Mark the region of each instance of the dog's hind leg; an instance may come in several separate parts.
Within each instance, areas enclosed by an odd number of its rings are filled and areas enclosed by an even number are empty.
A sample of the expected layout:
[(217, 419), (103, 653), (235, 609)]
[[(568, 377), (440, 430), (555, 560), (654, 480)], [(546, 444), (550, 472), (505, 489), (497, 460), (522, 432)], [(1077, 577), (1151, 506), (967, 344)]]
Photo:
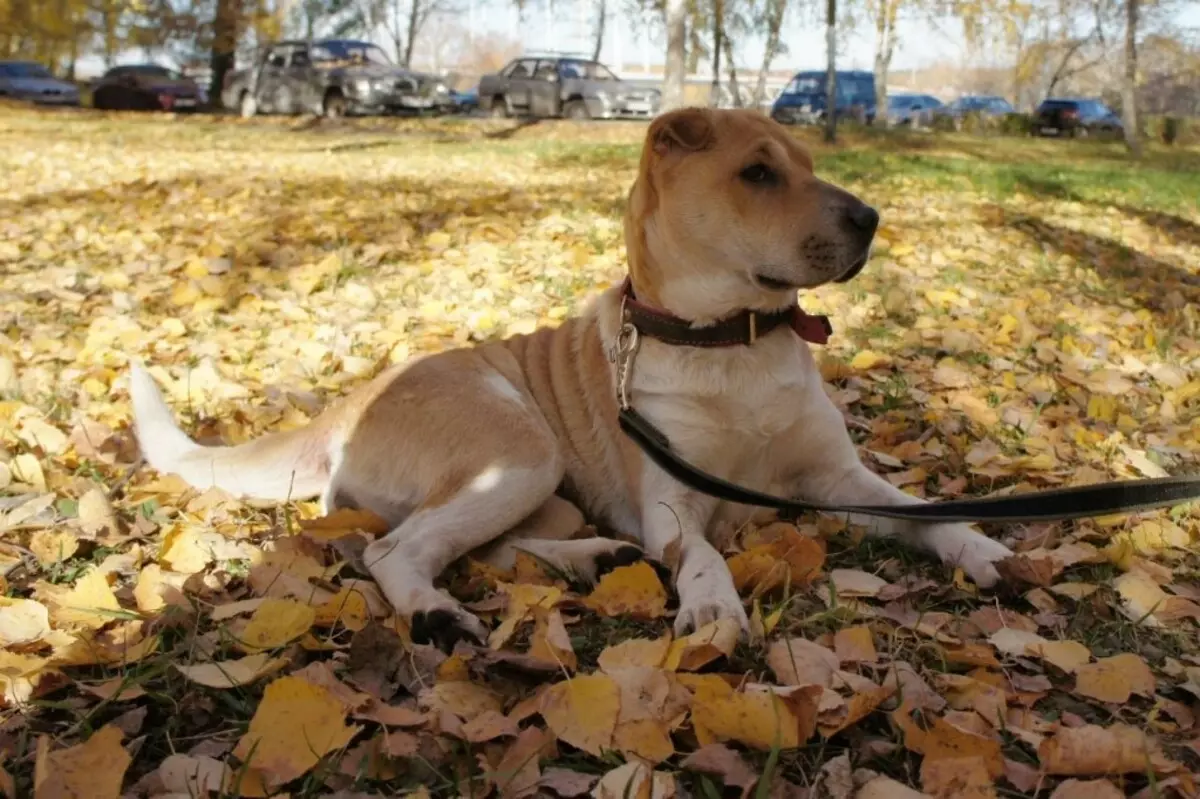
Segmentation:
[(502, 463), (484, 467), (441, 505), (420, 507), (393, 531), (368, 545), (364, 553), (365, 564), (398, 614), (410, 619), (412, 639), (419, 643), (434, 643), (449, 651), (459, 639), (487, 640), (484, 625), (446, 593), (434, 587), (434, 580), (450, 563), (503, 533), (541, 506), (562, 477), (559, 460), (551, 456), (538, 465), (507, 466)]
[(514, 567), (518, 552), (525, 552), (546, 563), (552, 568), (581, 583), (593, 583), (605, 573), (619, 566), (636, 562), (644, 557), (643, 551), (635, 544), (600, 536), (572, 538), (586, 524), (583, 514), (574, 504), (555, 494), (540, 508), (499, 539), (472, 554), (476, 559), (500, 569), (509, 570)]

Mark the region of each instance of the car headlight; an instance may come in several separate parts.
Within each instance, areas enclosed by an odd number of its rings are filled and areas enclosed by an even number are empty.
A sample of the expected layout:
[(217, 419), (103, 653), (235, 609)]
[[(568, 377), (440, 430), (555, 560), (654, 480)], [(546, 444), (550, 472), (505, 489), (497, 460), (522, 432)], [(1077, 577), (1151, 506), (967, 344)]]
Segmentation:
[(442, 82), (438, 82), (434, 88), (435, 93), (439, 95), (445, 95), (449, 94), (449, 89), (446, 84)]
[(354, 81), (352, 85), (357, 94), (366, 94), (370, 92), (371, 88), (371, 80), (364, 78), (359, 78)]

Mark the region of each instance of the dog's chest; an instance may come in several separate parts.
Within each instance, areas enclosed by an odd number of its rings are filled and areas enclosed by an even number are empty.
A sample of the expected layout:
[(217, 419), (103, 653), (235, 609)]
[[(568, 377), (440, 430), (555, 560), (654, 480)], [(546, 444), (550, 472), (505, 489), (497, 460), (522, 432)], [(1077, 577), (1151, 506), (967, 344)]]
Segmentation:
[(678, 449), (683, 452), (724, 454), (730, 462), (740, 461), (798, 423), (803, 418), (806, 394), (820, 378), (808, 348), (789, 334), (766, 338), (753, 347), (710, 349), (671, 347), (651, 341), (639, 362), (634, 384), (654, 418)]

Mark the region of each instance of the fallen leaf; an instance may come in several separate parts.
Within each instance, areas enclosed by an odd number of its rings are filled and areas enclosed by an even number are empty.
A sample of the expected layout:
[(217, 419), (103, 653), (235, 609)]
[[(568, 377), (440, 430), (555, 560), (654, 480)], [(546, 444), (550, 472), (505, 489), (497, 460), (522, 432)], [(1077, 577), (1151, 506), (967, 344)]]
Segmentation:
[(682, 769), (712, 776), (718, 777), (726, 788), (739, 788), (742, 799), (749, 796), (750, 791), (758, 781), (758, 775), (741, 755), (723, 744), (709, 744), (699, 748), (683, 760), (680, 765)]
[(964, 757), (924, 758), (921, 767), (921, 779), (924, 792), (932, 796), (947, 799), (988, 799), (997, 795), (987, 763), (983, 757), (975, 756)]
[(38, 601), (7, 597), (0, 597), (0, 647), (11, 647), (35, 642), (50, 634), (49, 613), (46, 607)]
[(213, 688), (232, 688), (250, 684), (287, 666), (290, 661), (282, 657), (273, 658), (267, 653), (258, 653), (234, 660), (188, 665), (174, 664), (176, 669), (191, 681)]
[(327, 690), (297, 677), (283, 676), (268, 684), (245, 733), (239, 740), (233, 754), (264, 777), (268, 785), (281, 785), (306, 773), (326, 754), (347, 745), (361, 727), (345, 725), (346, 710), (342, 703)]
[(1074, 779), (1068, 779), (1061, 783), (1050, 795), (1050, 799), (1125, 799), (1126, 794), (1108, 781), (1103, 779), (1083, 781)]
[(776, 641), (771, 646), (767, 655), (767, 661), (778, 681), (786, 685), (818, 685), (829, 688), (832, 684), (832, 675), (839, 669), (839, 658), (835, 653), (820, 645), (802, 638), (790, 638)]
[(60, 797), (88, 797), (92, 799), (119, 799), (125, 772), (133, 760), (121, 743), (123, 735), (117, 726), (109, 724), (92, 734), (86, 742), (53, 752), (49, 751), (47, 738), (39, 738), (34, 775), (34, 799), (56, 799)]
[(238, 638), (238, 643), (245, 652), (252, 653), (277, 648), (282, 646), (306, 633), (313, 625), (316, 619), (316, 611), (310, 606), (294, 600), (272, 598), (267, 600), (255, 610), (248, 623)]
[(693, 698), (692, 718), (701, 742), (735, 741), (766, 752), (774, 748), (790, 749), (802, 746), (815, 733), (820, 686), (812, 685), (783, 689), (773, 686), (746, 686), (745, 690), (735, 692), (726, 684), (707, 681), (698, 684)]
[(734, 619), (719, 619), (700, 628), (690, 635), (672, 642), (663, 665), (667, 670), (682, 671), (696, 671), (720, 657), (727, 657), (732, 654), (740, 635), (740, 628)]
[(602, 577), (592, 592), (583, 599), (585, 606), (602, 615), (611, 617), (627, 615), (635, 619), (648, 620), (662, 617), (665, 612), (667, 597), (666, 591), (653, 567), (644, 560), (630, 565), (618, 567)]
[(600, 756), (605, 749), (611, 748), (613, 734), (619, 713), (620, 689), (610, 676), (599, 674), (574, 677), (570, 680), (553, 685), (542, 696), (539, 706), (539, 711), (552, 731), (562, 740), (595, 756)]
[(879, 659), (875, 648), (871, 631), (868, 627), (858, 626), (839, 630), (834, 635), (834, 651), (840, 663), (875, 663)]
[(1132, 653), (1122, 653), (1111, 657), (1099, 659), (1096, 663), (1080, 666), (1075, 673), (1076, 679), (1074, 693), (1104, 702), (1119, 704), (1127, 702), (1132, 692), (1149, 697), (1154, 695), (1156, 684), (1154, 676), (1148, 665), (1139, 655)]
[(606, 647), (598, 657), (598, 665), (601, 671), (611, 673), (616, 669), (641, 666), (652, 667), (661, 667), (666, 659), (672, 643), (671, 635), (669, 633), (658, 639), (631, 639)]
[(1107, 728), (1088, 724), (1080, 727), (1062, 727), (1042, 742), (1038, 749), (1038, 754), (1044, 773), (1056, 775), (1085, 776), (1144, 772), (1149, 756), (1157, 750), (1154, 744), (1141, 730), (1124, 724), (1116, 724)]

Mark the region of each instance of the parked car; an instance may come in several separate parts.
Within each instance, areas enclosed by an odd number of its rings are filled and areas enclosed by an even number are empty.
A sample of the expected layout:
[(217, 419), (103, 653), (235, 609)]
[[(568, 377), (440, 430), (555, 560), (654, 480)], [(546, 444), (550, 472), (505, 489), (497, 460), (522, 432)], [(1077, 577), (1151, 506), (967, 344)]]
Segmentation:
[(72, 83), (55, 78), (49, 70), (39, 63), (27, 61), (0, 61), (0, 96), (31, 102), (41, 105), (66, 106), (78, 106), (80, 101), (78, 86)]
[(1016, 112), (1011, 104), (1002, 97), (991, 95), (964, 95), (945, 105), (932, 111), (934, 119), (947, 118), (953, 120), (956, 128), (961, 126), (962, 119), (969, 113), (974, 113), (982, 117), (998, 117)]
[(92, 106), (97, 109), (110, 110), (182, 111), (193, 112), (206, 103), (206, 93), (195, 81), (179, 72), (168, 68), (152, 64), (114, 66), (103, 74), (92, 86)]
[(552, 56), (524, 56), (514, 59), (498, 72), (485, 75), (481, 78), (478, 90), (478, 105), (493, 116), (563, 117), (573, 119), (649, 118), (658, 114), (662, 94), (656, 89), (638, 88), (620, 79), (602, 63), (587, 58)]
[[(804, 71), (797, 73), (774, 101), (770, 114), (775, 120), (785, 124), (814, 124), (825, 118), (828, 102), (826, 89), (827, 73), (823, 71)], [(849, 117), (858, 118), (869, 124), (873, 123), (876, 115), (875, 82), (873, 72), (853, 70), (836, 72), (836, 90), (835, 113), (838, 118)]]
[(1048, 98), (1035, 109), (1032, 131), (1035, 135), (1084, 137), (1092, 135), (1114, 136), (1123, 133), (1123, 126), (1119, 116), (1098, 99), (1086, 98)]
[(451, 89), (450, 96), (453, 111), (460, 114), (471, 114), (479, 110), (479, 97), (477, 88), (472, 88), (462, 92)]
[(348, 114), (396, 113), (451, 110), (453, 104), (447, 84), (436, 76), (395, 65), (381, 48), (369, 42), (345, 39), (321, 39), (312, 41), (292, 40), (279, 42), (266, 47), (251, 67), (227, 74), (221, 94), (222, 104), (248, 117), (257, 114), (297, 114), (307, 112), (336, 118)]
[(943, 106), (942, 102), (937, 98), (927, 94), (896, 94), (888, 96), (888, 125), (895, 127), (907, 125), (917, 127), (931, 123), (934, 110)]

